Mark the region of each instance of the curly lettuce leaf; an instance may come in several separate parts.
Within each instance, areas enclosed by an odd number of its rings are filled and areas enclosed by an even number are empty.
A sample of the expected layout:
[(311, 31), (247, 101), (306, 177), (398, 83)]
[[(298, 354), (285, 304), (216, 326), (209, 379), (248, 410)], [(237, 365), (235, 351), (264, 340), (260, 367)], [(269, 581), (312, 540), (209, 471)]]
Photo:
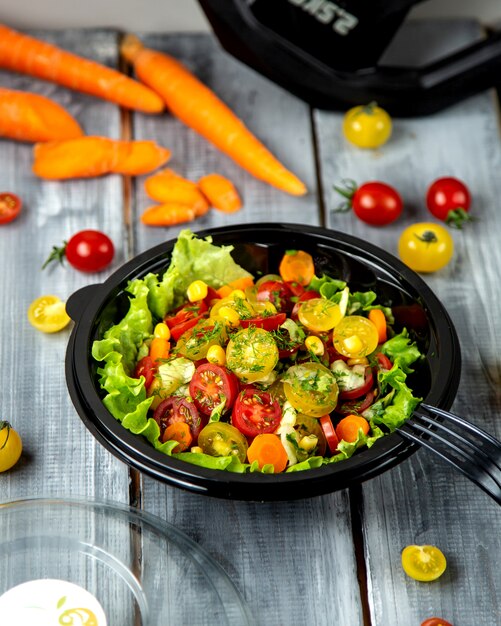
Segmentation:
[(401, 333), (395, 336), (384, 343), (381, 348), (381, 352), (387, 356), (393, 363), (397, 367), (407, 374), (414, 371), (410, 366), (415, 362), (423, 358), (416, 344), (411, 342), (407, 331), (405, 328)]

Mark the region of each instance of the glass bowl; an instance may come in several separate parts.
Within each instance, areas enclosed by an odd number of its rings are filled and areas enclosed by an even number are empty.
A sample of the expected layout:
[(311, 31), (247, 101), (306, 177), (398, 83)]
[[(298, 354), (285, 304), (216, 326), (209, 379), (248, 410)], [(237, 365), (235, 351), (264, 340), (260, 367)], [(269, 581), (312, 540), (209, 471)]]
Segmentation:
[(219, 564), (180, 530), (160, 518), (120, 504), (95, 501), (44, 499), (39, 498), (0, 504), (0, 527), (3, 531), (0, 546), (0, 623), (4, 626), (41, 626), (45, 624), (85, 624), (95, 626), (163, 626), (185, 624), (207, 625), (250, 626), (253, 622), (243, 598)]

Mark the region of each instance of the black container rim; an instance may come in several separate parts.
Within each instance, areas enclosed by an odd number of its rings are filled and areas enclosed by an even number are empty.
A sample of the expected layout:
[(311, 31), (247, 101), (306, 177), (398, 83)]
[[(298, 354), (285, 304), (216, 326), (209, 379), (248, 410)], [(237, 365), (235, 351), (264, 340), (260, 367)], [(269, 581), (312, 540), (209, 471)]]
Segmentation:
[[(123, 265), (102, 284), (85, 287), (69, 298), (67, 308), (75, 322), (66, 353), (66, 380), (71, 399), (82, 421), (103, 446), (125, 463), (154, 478), (175, 486), (216, 497), (255, 501), (288, 500), (318, 496), (365, 481), (400, 463), (418, 448), (394, 432), (378, 440), (372, 448), (364, 450), (344, 461), (304, 471), (278, 474), (239, 474), (199, 467), (168, 456), (156, 450), (143, 438), (128, 431), (106, 410), (89, 366), (90, 350), (95, 330), (96, 321), (106, 304), (127, 286), (129, 280), (166, 269), (176, 238), (143, 252)], [(379, 276), (387, 276), (405, 292), (417, 294), (434, 326), (440, 344), (438, 369), (425, 400), (429, 404), (448, 410), (451, 406), (459, 383), (461, 364), (459, 339), (447, 311), (424, 280), (394, 256), (378, 247), (351, 235), (322, 227), (299, 224), (251, 223), (235, 226), (226, 226), (198, 231), (196, 237), (211, 237), (219, 246), (246, 242), (270, 247), (286, 236), (288, 248), (297, 247), (295, 241), (308, 241), (314, 246), (324, 245), (340, 253), (358, 260), (376, 270)]]

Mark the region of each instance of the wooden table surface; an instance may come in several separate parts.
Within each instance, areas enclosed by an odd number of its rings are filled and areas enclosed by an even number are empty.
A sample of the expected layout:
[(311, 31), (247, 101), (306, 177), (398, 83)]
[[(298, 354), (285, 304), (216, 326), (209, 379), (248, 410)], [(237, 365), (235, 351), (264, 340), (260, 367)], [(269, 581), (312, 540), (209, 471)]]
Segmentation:
[[(53, 335), (40, 334), (28, 324), (26, 311), (33, 298), (52, 292), (64, 299), (81, 286), (100, 281), (135, 254), (176, 236), (181, 228), (153, 229), (140, 224), (138, 217), (148, 204), (140, 178), (130, 180), (115, 176), (68, 182), (43, 182), (31, 173), (32, 150), (29, 145), (0, 140), (0, 189), (18, 193), (25, 202), (21, 218), (0, 229), (0, 295), (2, 306), (0, 321), (0, 417), (11, 421), (23, 436), (24, 454), (16, 468), (0, 477), (0, 502), (38, 496), (95, 498), (133, 504), (174, 524), (205, 549), (225, 570), (243, 595), (257, 625), (419, 626), (425, 618), (438, 615), (457, 626), (501, 625), (501, 510), (488, 496), (453, 469), (421, 450), (397, 467), (355, 488), (307, 500), (264, 504), (221, 500), (186, 492), (137, 474), (97, 443), (78, 417), (65, 386), (64, 357), (70, 330)], [(312, 109), (225, 54), (209, 35), (149, 35), (143, 39), (147, 45), (170, 52), (184, 61), (222, 97), (279, 158), (308, 184), (309, 195), (293, 199), (253, 178), (172, 117), (122, 113), (114, 105), (23, 76), (0, 71), (0, 85), (35, 91), (59, 101), (78, 119), (87, 134), (154, 139), (172, 150), (172, 167), (191, 179), (215, 170), (232, 178), (244, 199), (245, 209), (231, 216), (212, 211), (191, 225), (194, 231), (224, 224), (271, 221), (322, 225), (358, 236), (395, 254), (398, 235), (409, 223), (428, 220), (423, 194), (431, 181), (443, 175), (458, 176), (471, 186), (476, 222), (453, 234), (456, 252), (452, 263), (438, 273), (423, 277), (450, 312), (462, 345), (462, 377), (453, 410), (501, 438), (501, 290), (499, 281), (501, 217), (501, 147), (499, 129), (499, 104), (493, 92), (486, 92), (430, 117), (395, 121), (391, 142), (377, 151), (362, 152), (343, 141), (340, 114)], [(333, 213), (337, 200), (331, 186), (344, 178), (386, 181), (399, 189), (405, 200), (405, 211), (397, 223), (380, 229), (365, 225), (351, 214)], [(98, 275), (84, 275), (67, 267), (39, 270), (51, 247), (84, 228), (99, 228), (114, 240), (117, 252), (112, 268)], [(404, 62), (412, 55), (422, 60), (473, 40), (481, 31), (472, 21), (448, 23), (409, 23), (394, 47), (394, 55)], [(104, 30), (35, 33), (66, 48), (115, 67), (118, 63), (118, 33)], [(400, 552), (407, 544), (437, 544), (448, 557), (448, 569), (437, 582), (425, 584), (408, 579), (400, 567)]]

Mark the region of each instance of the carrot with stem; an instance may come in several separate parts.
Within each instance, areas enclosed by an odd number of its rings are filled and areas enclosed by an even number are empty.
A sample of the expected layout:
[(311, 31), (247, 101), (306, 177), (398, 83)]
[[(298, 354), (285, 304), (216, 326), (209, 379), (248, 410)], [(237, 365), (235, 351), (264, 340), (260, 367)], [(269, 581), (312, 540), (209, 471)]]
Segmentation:
[(302, 195), (307, 192), (304, 183), (282, 165), (218, 96), (189, 71), (183, 64), (165, 53), (144, 47), (137, 37), (128, 34), (124, 39), (121, 48), (123, 55), (133, 66), (139, 79), (158, 93), (172, 113), (187, 125), (199, 133), (254, 176), (282, 190), (294, 195)]
[(209, 202), (211, 206), (223, 212), (232, 213), (240, 210), (242, 206), (242, 202), (238, 193), (232, 182), (227, 178), (219, 174), (213, 173), (202, 177), (198, 180), (198, 185), (203, 194)]
[(196, 183), (185, 178), (170, 169), (164, 169), (150, 176), (145, 180), (144, 185), (145, 190), (148, 196), (152, 199), (163, 204), (185, 204), (194, 210), (196, 218), (205, 215), (209, 209), (209, 203), (198, 187)]
[(288, 461), (287, 453), (279, 437), (271, 433), (258, 435), (254, 438), (247, 451), (247, 456), (249, 463), (257, 462), (260, 469), (267, 465), (273, 465), (275, 473), (283, 472), (286, 468)]
[(33, 172), (38, 176), (45, 179), (62, 180), (74, 178), (85, 178), (99, 176), (110, 173), (117, 173), (127, 175), (139, 175), (148, 173), (163, 165), (170, 157), (170, 151), (151, 141), (125, 141), (96, 136), (87, 136), (65, 141), (55, 141), (34, 144), (34, 155)]
[(66, 87), (108, 100), (124, 107), (150, 113), (160, 113), (164, 108), (163, 100), (157, 94), (146, 86), (118, 71), (64, 50), (54, 45), (19, 32), (0, 24), (0, 68), (22, 73), (53, 82)]
[(42, 142), (46, 141), (77, 138), (84, 134), (76, 120), (60, 105), (47, 97), (38, 94), (9, 89), (0, 87), (0, 136), (20, 141), (33, 142)]

